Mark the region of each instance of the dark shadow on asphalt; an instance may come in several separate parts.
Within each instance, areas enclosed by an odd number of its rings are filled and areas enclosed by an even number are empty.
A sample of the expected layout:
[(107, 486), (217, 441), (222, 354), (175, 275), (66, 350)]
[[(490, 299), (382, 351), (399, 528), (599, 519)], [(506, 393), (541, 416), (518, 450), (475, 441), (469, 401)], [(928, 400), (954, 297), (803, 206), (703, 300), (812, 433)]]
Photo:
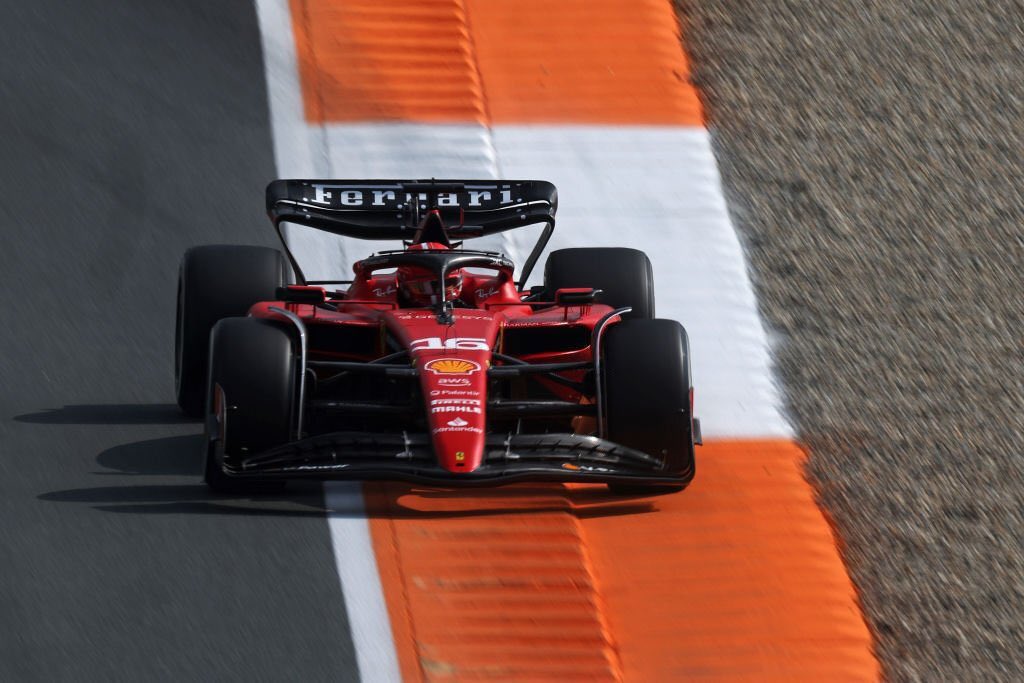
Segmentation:
[(196, 476), (197, 482), (201, 477), (204, 465), (203, 438), (202, 434), (195, 434), (147, 440), (116, 446), (101, 452), (97, 457), (97, 463), (107, 470), (111, 470), (110, 474), (167, 475)]
[(318, 486), (307, 486), (281, 494), (262, 496), (230, 496), (214, 494), (203, 483), (192, 485), (158, 485), (110, 486), (63, 490), (46, 493), (39, 496), (41, 500), (68, 503), (89, 503), (95, 509), (114, 513), (146, 514), (240, 515), (286, 517), (324, 517), (327, 512), (323, 505), (321, 490)]
[[(527, 515), (566, 511), (581, 517), (598, 517), (649, 513), (657, 510), (656, 503), (649, 499), (634, 499), (611, 495), (602, 486), (567, 488), (555, 484), (517, 485), (487, 489), (438, 489), (416, 485), (374, 483), (374, 490), (387, 494), (367, 496), (365, 510), (356, 496), (332, 496), (334, 507), (325, 506), (322, 485), (313, 481), (289, 482), (287, 490), (271, 493), (229, 495), (213, 493), (201, 481), (203, 462), (201, 434), (147, 440), (115, 446), (100, 453), (96, 461), (108, 476), (169, 476), (194, 478), (195, 484), (155, 483), (116, 485), (54, 491), (38, 495), (40, 500), (62, 503), (90, 504), (97, 510), (126, 514), (169, 514), (344, 517), (397, 518), (456, 518), (508, 514)], [(446, 500), (459, 505), (457, 510), (424, 509), (430, 507), (446, 507)], [(415, 505), (426, 501), (429, 505)], [(389, 500), (387, 504), (376, 501)]]
[(44, 410), (39, 412), (15, 416), (14, 421), (41, 424), (90, 424), (113, 425), (160, 424), (181, 424), (199, 422), (182, 414), (178, 406), (174, 404), (99, 404), (97, 405), (66, 405), (61, 408)]

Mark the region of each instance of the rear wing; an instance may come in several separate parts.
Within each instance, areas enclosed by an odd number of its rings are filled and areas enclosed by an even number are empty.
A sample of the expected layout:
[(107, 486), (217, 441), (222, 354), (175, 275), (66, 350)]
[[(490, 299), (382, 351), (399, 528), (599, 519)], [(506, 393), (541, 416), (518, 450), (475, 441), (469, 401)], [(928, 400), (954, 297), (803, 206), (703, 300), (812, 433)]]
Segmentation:
[(532, 180), (275, 180), (266, 187), (267, 210), (299, 280), (304, 281), (301, 271), (283, 238), (280, 226), (283, 222), (294, 223), (349, 237), (372, 240), (411, 240), (428, 215), (435, 214), (441, 219), (449, 236), (459, 240), (488, 235), (523, 226), (545, 223), (544, 231), (523, 267), (522, 286), (526, 280), (553, 232), (557, 207), (557, 190), (551, 182)]

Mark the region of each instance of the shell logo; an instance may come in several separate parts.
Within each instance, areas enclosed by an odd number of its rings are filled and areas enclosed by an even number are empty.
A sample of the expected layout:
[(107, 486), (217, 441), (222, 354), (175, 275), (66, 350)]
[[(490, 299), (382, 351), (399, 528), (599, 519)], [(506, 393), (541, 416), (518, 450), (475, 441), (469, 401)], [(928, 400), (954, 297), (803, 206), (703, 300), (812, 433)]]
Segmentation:
[(480, 370), (480, 366), (477, 362), (461, 359), (435, 359), (425, 364), (424, 368), (429, 371), (435, 374), (456, 375), (467, 375), (472, 374)]

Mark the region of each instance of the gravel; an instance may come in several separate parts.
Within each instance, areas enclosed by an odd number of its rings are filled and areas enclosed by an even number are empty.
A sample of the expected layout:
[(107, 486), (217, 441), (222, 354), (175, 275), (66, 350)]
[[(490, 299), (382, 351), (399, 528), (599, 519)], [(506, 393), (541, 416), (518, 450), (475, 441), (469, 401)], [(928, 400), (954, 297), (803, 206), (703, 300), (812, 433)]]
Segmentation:
[(1024, 680), (1024, 349), (1024, 159), (1024, 4), (1019, 0), (776, 0), (678, 0), (697, 85), (702, 91), (731, 210), (746, 245), (764, 317), (774, 340), (777, 369), (787, 391), (788, 410), (812, 456), (808, 472), (844, 543), (843, 553), (858, 589), (887, 677), (893, 680)]

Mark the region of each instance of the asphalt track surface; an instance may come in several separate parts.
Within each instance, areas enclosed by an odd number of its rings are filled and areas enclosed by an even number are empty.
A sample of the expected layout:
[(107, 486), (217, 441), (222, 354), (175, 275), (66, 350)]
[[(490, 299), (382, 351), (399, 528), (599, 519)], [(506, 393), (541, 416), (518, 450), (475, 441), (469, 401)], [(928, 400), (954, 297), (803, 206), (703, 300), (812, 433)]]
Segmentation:
[(174, 287), (180, 253), (191, 244), (215, 242), (269, 243), (272, 233), (262, 211), (262, 189), (274, 173), (259, 37), (253, 5), (246, 0), (157, 3), (36, 0), (1, 3), (5, 26), (0, 54), (0, 129), (4, 130), (0, 167), (2, 228), (0, 308), (7, 318), (0, 331), (0, 680), (347, 680), (358, 676), (318, 487), (301, 489), (288, 497), (257, 501), (211, 496), (200, 482), (199, 425), (181, 420), (172, 399)]
[[(199, 483), (198, 427), (178, 418), (171, 391), (174, 280), (179, 253), (194, 242), (270, 242), (261, 206), (261, 186), (274, 174), (257, 28), (250, 2), (116, 3), (3, 2), (6, 30), (0, 48), (2, 231), (0, 303), (8, 321), (0, 333), (0, 553), (0, 680), (337, 680), (355, 676), (355, 663), (317, 489), (265, 501), (211, 497)], [(778, 361), (800, 436), (813, 449), (812, 473), (839, 530), (889, 677), (897, 680), (1019, 680), (1024, 677), (1022, 466), (1024, 388), (1019, 367), (1024, 304), (1020, 292), (1024, 119), (1019, 77), (1024, 63), (1020, 2), (874, 0), (870, 2), (680, 0), (734, 218), (747, 241), (763, 310), (778, 339)]]
[(1024, 104), (1024, 5), (1018, 0), (881, 0), (851, 3), (832, 0), (680, 0), (699, 87), (703, 92), (732, 216), (746, 241), (763, 314), (776, 337), (777, 360), (799, 436), (811, 448), (811, 476), (846, 545), (844, 555), (860, 594), (887, 676), (893, 680), (1024, 680), (1024, 371), (1024, 299), (1021, 270), (1024, 265)]

